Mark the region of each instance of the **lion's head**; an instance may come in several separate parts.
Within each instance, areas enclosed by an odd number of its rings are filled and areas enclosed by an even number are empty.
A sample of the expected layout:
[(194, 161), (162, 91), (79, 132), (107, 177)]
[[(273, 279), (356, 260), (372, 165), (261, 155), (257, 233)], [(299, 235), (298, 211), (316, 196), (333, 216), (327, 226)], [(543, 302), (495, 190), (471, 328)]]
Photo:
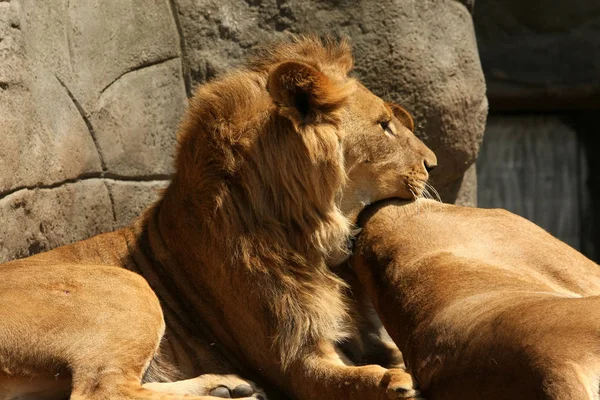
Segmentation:
[(392, 198), (412, 199), (421, 196), (429, 176), (429, 171), (438, 164), (434, 153), (421, 142), (413, 133), (414, 126), (412, 118), (408, 112), (396, 104), (386, 103), (356, 81), (354, 93), (349, 99), (342, 122), (342, 129), (346, 132), (344, 142), (345, 163), (348, 181), (342, 192), (341, 209), (354, 223), (360, 211), (369, 204), (383, 199)]
[(173, 203), (170, 211), (184, 213), (178, 219), (201, 231), (214, 249), (222, 248), (252, 264), (252, 258), (294, 253), (312, 264), (320, 260), (341, 261), (346, 252), (346, 242), (359, 211), (370, 202), (391, 197), (409, 198), (420, 193), (430, 167), (435, 166), (435, 156), (412, 133), (412, 119), (400, 107), (385, 103), (348, 74), (353, 65), (349, 45), (344, 41), (337, 42), (305, 37), (264, 50), (245, 67), (199, 87), (181, 126), (175, 176), (163, 203)]

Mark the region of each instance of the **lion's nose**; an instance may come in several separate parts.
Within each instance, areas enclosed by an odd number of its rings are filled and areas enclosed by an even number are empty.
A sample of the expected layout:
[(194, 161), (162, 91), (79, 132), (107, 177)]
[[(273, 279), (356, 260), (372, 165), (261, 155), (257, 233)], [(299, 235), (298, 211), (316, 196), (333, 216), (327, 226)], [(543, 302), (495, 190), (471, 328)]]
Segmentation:
[(423, 162), (426, 170), (429, 174), (437, 165), (437, 160), (434, 154), (432, 157), (426, 157)]
[(421, 147), (419, 153), (418, 153), (422, 158), (423, 165), (426, 171), (429, 173), (437, 166), (437, 158), (434, 152), (430, 149), (421, 141)]

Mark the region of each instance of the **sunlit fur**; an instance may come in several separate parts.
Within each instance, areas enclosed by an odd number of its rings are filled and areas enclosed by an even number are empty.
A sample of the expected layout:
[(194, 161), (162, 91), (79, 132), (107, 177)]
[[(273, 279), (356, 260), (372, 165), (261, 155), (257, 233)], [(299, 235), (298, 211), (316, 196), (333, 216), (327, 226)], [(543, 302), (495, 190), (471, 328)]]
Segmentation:
[[(352, 143), (354, 153), (363, 147), (372, 152), (371, 159), (376, 167), (364, 166), (360, 170), (374, 174), (397, 176), (403, 171), (397, 163), (400, 150), (405, 154), (414, 154), (405, 167), (424, 169), (422, 158), (433, 156), (407, 128), (403, 128), (414, 143), (400, 148), (385, 142), (376, 118), (387, 109), (385, 103), (346, 75), (353, 63), (347, 42), (323, 42), (314, 38), (305, 38), (264, 51), (247, 67), (200, 87), (193, 98), (179, 133), (179, 149), (176, 164), (177, 173), (161, 204), (161, 223), (173, 233), (167, 235), (167, 244), (174, 256), (194, 259), (203, 263), (217, 259), (233, 271), (240, 267), (257, 274), (251, 279), (268, 290), (259, 301), (268, 303), (276, 315), (272, 331), (284, 366), (307, 344), (326, 338), (334, 343), (347, 335), (345, 303), (339, 291), (346, 285), (329, 271), (326, 260), (342, 261), (347, 255), (347, 239), (351, 233), (351, 221), (341, 213), (338, 200), (342, 192), (347, 199), (360, 188), (347, 185), (342, 143)], [(313, 80), (315, 104), (310, 105), (310, 113), (303, 120), (278, 90), (284, 91), (268, 81), (280, 78), (279, 65), (290, 60), (313, 67), (319, 74), (306, 77), (303, 71), (297, 71), (298, 80)], [(394, 187), (387, 188), (387, 198), (395, 195), (399, 185), (394, 180)], [(370, 202), (386, 196), (374, 191), (369, 192)], [(354, 110), (367, 108), (373, 119), (368, 119)], [(375, 138), (366, 135), (368, 129), (378, 131)], [(348, 125), (349, 121), (360, 122), (365, 126)]]
[[(232, 244), (234, 255), (249, 259), (265, 241), (271, 245), (281, 245), (303, 255), (307, 262), (317, 261), (340, 245), (349, 232), (349, 224), (336, 206), (334, 198), (346, 181), (340, 143), (344, 132), (339, 129), (340, 108), (346, 100), (345, 96), (338, 97), (327, 114), (317, 113), (311, 124), (299, 124), (283, 116), (288, 110), (277, 110), (269, 93), (265, 90), (268, 68), (264, 70), (241, 70), (199, 88), (191, 103), (179, 133), (179, 150), (176, 164), (178, 172), (165, 196), (165, 203), (186, 201), (186, 208), (196, 215), (195, 223), (210, 222), (211, 227), (219, 226), (220, 232), (211, 231), (212, 241), (229, 242), (231, 238), (241, 239)], [(318, 41), (307, 40), (295, 45), (280, 46), (270, 54), (270, 67), (284, 60), (297, 59), (319, 65), (322, 54), (336, 53), (321, 46)], [(340, 83), (330, 82), (326, 90), (350, 92)], [(339, 62), (346, 69), (348, 53), (340, 53), (345, 59), (332, 58), (332, 63)], [(263, 267), (255, 263), (244, 262), (249, 267)], [(291, 56), (306, 53), (306, 57)]]
[[(334, 199), (346, 181), (341, 146), (344, 132), (339, 129), (340, 109), (347, 99), (340, 96), (324, 116), (317, 112), (309, 124), (288, 119), (286, 109), (278, 110), (266, 88), (269, 70), (281, 62), (291, 59), (341, 69), (340, 76), (350, 65), (344, 47), (323, 47), (317, 39), (310, 39), (277, 48), (266, 56), (271, 61), (261, 69), (255, 64), (200, 87), (193, 98), (179, 133), (179, 149), (176, 164), (177, 172), (161, 203), (161, 223), (178, 231), (166, 239), (175, 257), (192, 252), (199, 262), (210, 262), (216, 248), (223, 258), (218, 262), (233, 270), (244, 268), (260, 277), (261, 286), (268, 288), (262, 300), (272, 304), (276, 317), (276, 326), (271, 327), (284, 364), (297, 353), (303, 342), (326, 336), (335, 341), (346, 332), (342, 319), (344, 307), (338, 292), (344, 284), (327, 270), (324, 259), (333, 252), (343, 250), (350, 232), (350, 222), (341, 213)], [(327, 90), (351, 92), (344, 87), (348, 82), (330, 80)], [(329, 289), (321, 291), (311, 290), (312, 285)]]
[(361, 218), (362, 230), (351, 261), (382, 319), (428, 399), (461, 400), (479, 399), (500, 400), (506, 399), (599, 400), (600, 356), (600, 266), (529, 221), (505, 210), (462, 207), (424, 199), (413, 202), (388, 201), (365, 210)]
[[(406, 111), (379, 98), (348, 75), (353, 63), (348, 43), (305, 37), (267, 47), (245, 66), (197, 88), (179, 129), (174, 178), (159, 200), (132, 227), (39, 255), (36, 260), (61, 271), (67, 261), (105, 272), (98, 264), (125, 267), (143, 275), (161, 300), (167, 323), (167, 360), (177, 363), (184, 379), (203, 373), (248, 373), (298, 398), (380, 399), (389, 392), (394, 399), (414, 395), (411, 378), (402, 370), (387, 370), (379, 366), (347, 367), (336, 351), (337, 344), (356, 333), (350, 319), (347, 283), (333, 271), (349, 255), (348, 244), (358, 212), (368, 203), (390, 197), (412, 198), (411, 186), (421, 189), (428, 176), (427, 168), (435, 165), (435, 156), (411, 133), (412, 121)], [(143, 351), (136, 355), (142, 361), (134, 372), (119, 351), (125, 344), (116, 339), (101, 348), (107, 365), (93, 365), (94, 356), (64, 361), (70, 370), (109, 368), (128, 371), (128, 385), (139, 388), (140, 375), (154, 354)], [(147, 318), (136, 308), (127, 308), (128, 298), (119, 299), (103, 294), (103, 299), (85, 310), (86, 318), (104, 314), (106, 305), (124, 301), (119, 321)], [(103, 329), (118, 338), (124, 334), (137, 335), (136, 327), (103, 320)], [(57, 314), (49, 317), (63, 328), (83, 333), (77, 318), (66, 319)], [(71, 340), (85, 345), (84, 335), (52, 338), (68, 347)], [(143, 290), (132, 290), (129, 295), (155, 305)], [(198, 393), (203, 394), (216, 379), (198, 381)], [(106, 399), (119, 382), (105, 377)], [(31, 288), (53, 274), (27, 278)], [(143, 348), (132, 341), (126, 342), (132, 351)], [(39, 296), (53, 299), (52, 294), (35, 289)], [(159, 335), (154, 334), (151, 346), (158, 346)], [(390, 131), (383, 130), (381, 120), (389, 122)], [(25, 260), (19, 261), (19, 268), (35, 261)], [(89, 345), (86, 354), (93, 353), (98, 346)], [(157, 308), (151, 318), (162, 320)], [(385, 374), (387, 386), (380, 384)]]

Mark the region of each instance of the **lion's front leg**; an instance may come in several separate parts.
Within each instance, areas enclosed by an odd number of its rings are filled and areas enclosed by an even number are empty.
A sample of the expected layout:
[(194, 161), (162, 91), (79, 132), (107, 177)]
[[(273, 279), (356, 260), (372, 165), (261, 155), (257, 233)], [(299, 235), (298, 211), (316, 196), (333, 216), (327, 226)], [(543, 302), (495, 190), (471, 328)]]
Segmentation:
[(251, 381), (245, 380), (236, 375), (230, 374), (204, 374), (195, 378), (172, 382), (150, 382), (143, 385), (143, 387), (154, 391), (163, 392), (174, 394), (202, 396), (211, 396), (223, 398), (251, 398), (259, 400), (266, 400), (266, 396), (262, 390), (255, 384)]
[(401, 368), (387, 369), (377, 365), (355, 366), (345, 365), (337, 354), (332, 344), (321, 345), (321, 351), (305, 357), (300, 361), (296, 362), (290, 369), (290, 380), (295, 397), (303, 399), (353, 399), (357, 400), (420, 399), (420, 394), (416, 389), (411, 375)]

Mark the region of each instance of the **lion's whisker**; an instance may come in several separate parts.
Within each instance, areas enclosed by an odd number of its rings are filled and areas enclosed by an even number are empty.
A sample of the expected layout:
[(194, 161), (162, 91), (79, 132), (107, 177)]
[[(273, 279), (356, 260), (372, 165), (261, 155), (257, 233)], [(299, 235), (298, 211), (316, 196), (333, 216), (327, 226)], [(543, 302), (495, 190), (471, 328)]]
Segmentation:
[(426, 189), (430, 189), (433, 192), (432, 199), (442, 202), (442, 201), (441, 197), (439, 193), (430, 183), (426, 181), (425, 184)]
[(427, 187), (425, 185), (425, 187), (422, 192), (421, 197), (427, 199), (433, 199), (432, 195), (429, 192)]
[[(422, 198), (427, 199), (434, 199), (432, 195), (429, 191), (427, 187), (425, 186), (422, 192)], [(429, 202), (425, 202), (424, 211), (426, 212), (429, 210), (430, 206)]]

